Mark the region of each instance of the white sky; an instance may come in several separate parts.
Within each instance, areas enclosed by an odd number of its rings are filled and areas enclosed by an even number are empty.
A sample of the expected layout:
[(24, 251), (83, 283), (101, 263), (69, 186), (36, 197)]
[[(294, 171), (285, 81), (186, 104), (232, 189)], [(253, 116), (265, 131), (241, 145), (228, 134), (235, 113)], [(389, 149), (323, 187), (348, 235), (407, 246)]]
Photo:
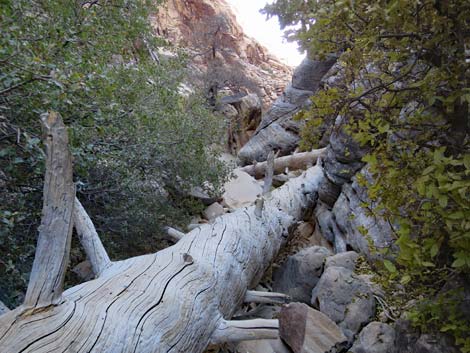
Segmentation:
[(272, 0), (227, 0), (234, 10), (238, 21), (243, 28), (246, 34), (254, 38), (263, 45), (268, 48), (271, 53), (287, 64), (295, 67), (300, 63), (304, 56), (297, 49), (297, 44), (287, 42), (283, 37), (283, 33), (280, 29), (277, 18), (272, 18), (268, 21), (266, 21), (265, 15), (260, 14), (259, 10), (267, 4), (272, 2)]

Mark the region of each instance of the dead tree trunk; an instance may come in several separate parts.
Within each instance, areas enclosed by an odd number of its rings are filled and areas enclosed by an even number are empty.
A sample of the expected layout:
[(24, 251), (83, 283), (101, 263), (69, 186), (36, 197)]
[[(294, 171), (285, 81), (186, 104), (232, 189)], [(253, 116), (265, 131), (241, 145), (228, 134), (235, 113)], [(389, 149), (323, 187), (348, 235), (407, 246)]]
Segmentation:
[[(137, 257), (117, 262), (110, 262), (100, 249), (97, 266), (100, 272), (98, 278), (66, 290), (52, 305), (35, 310), (23, 305), (0, 316), (0, 352), (17, 353), (33, 352), (38, 353), (66, 352), (81, 353), (114, 353), (201, 352), (211, 343), (278, 337), (278, 320), (263, 320), (231, 321), (230, 319), (239, 305), (247, 300), (269, 300), (269, 296), (246, 291), (257, 283), (287, 237), (290, 227), (303, 217), (303, 211), (311, 207), (324, 174), (320, 167), (314, 167), (265, 196), (261, 211), (255, 212), (254, 205), (217, 218), (214, 223), (203, 225), (187, 234), (173, 246), (154, 254)], [(55, 277), (44, 277), (45, 285), (49, 285)], [(52, 255), (63, 258), (66, 249)], [(68, 235), (68, 227), (63, 227), (63, 239)], [(51, 264), (42, 263), (46, 272)], [(73, 197), (67, 207), (73, 208)], [(95, 239), (89, 244), (98, 244)]]

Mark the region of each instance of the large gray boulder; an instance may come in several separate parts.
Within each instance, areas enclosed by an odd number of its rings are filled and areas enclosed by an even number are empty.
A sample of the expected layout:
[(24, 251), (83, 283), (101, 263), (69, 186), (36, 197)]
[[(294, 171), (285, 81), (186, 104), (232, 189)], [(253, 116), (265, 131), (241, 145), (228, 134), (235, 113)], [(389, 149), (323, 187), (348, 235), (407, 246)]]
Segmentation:
[(336, 254), (333, 256), (327, 258), (325, 264), (325, 269), (329, 267), (343, 267), (347, 269), (352, 271), (355, 269), (356, 263), (359, 257), (359, 254), (353, 251), (347, 251), (349, 252), (344, 252)]
[(395, 331), (393, 327), (387, 324), (379, 322), (372, 322), (365, 326), (364, 328), (360, 333), (349, 352), (354, 353), (398, 353), (395, 347)]
[(376, 306), (374, 297), (369, 286), (365, 283), (350, 270), (346, 268), (342, 267), (331, 266), (326, 269), (320, 280), (312, 291), (311, 303), (341, 327), (348, 340), (352, 342), (354, 335), (358, 333), (362, 326), (369, 322), (376, 312)]
[(318, 246), (315, 246), (303, 249), (297, 253), (288, 257), (286, 261), (273, 273), (273, 291), (284, 293), (291, 297), (293, 301), (297, 301), (305, 303), (310, 303), (311, 293), (313, 288), (319, 281), (323, 271), (325, 259), (332, 253), (326, 248)]

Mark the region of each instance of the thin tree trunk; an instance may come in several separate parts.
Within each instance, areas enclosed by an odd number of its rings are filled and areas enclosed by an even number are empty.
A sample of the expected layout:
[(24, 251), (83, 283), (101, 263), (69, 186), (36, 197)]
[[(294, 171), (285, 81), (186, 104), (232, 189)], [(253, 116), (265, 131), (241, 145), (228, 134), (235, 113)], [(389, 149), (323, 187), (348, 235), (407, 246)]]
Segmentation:
[(46, 156), (46, 171), (44, 185), (44, 197), (41, 224), (39, 228), (39, 236), (33, 265), (24, 302), (24, 306), (39, 308), (58, 303), (61, 298), (65, 273), (67, 267), (71, 243), (73, 202), (75, 195), (72, 172), (72, 159), (68, 147), (67, 131), (58, 113), (52, 112), (41, 118), (45, 134)]

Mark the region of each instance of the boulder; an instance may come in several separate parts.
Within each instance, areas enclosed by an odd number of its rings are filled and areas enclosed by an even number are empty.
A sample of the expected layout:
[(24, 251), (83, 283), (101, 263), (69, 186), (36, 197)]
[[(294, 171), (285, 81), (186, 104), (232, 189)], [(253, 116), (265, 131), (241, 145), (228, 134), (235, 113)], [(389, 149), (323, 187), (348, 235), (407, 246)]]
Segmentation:
[(221, 215), (225, 213), (225, 211), (222, 205), (217, 202), (216, 202), (212, 204), (207, 208), (203, 211), (203, 214), (204, 218), (210, 221)]
[(350, 350), (351, 353), (398, 353), (395, 347), (395, 330), (388, 324), (377, 322), (371, 322), (362, 330)]
[(349, 269), (342, 267), (331, 266), (326, 269), (318, 283), (313, 290), (311, 301), (313, 305), (339, 325), (350, 342), (352, 342), (354, 335), (359, 332), (362, 326), (370, 321), (375, 314), (376, 309), (375, 300), (372, 292), (368, 285), (359, 278)]
[(279, 325), (280, 337), (291, 348), (294, 353), (329, 353), (340, 352), (345, 346), (347, 339), (336, 324), (324, 314), (301, 303), (291, 303), (281, 309), (279, 320)]
[(303, 249), (297, 253), (288, 257), (286, 261), (273, 273), (273, 291), (284, 293), (291, 297), (293, 301), (297, 301), (306, 303), (310, 303), (311, 293), (312, 290), (319, 280), (322, 274), (325, 260), (332, 253), (326, 248), (317, 246), (313, 246), (308, 248)]
[(229, 209), (235, 209), (251, 205), (262, 193), (262, 186), (251, 176), (247, 173), (235, 168), (233, 177), (224, 185), (225, 191), (223, 195), (223, 202)]
[(86, 281), (92, 280), (95, 276), (92, 269), (91, 263), (87, 260), (79, 263), (74, 267), (72, 268), (72, 272), (76, 274), (81, 280)]
[(332, 266), (341, 267), (348, 269), (352, 271), (356, 268), (355, 267), (359, 254), (353, 251), (349, 251), (347, 252), (339, 253), (327, 258), (325, 264), (325, 269)]

